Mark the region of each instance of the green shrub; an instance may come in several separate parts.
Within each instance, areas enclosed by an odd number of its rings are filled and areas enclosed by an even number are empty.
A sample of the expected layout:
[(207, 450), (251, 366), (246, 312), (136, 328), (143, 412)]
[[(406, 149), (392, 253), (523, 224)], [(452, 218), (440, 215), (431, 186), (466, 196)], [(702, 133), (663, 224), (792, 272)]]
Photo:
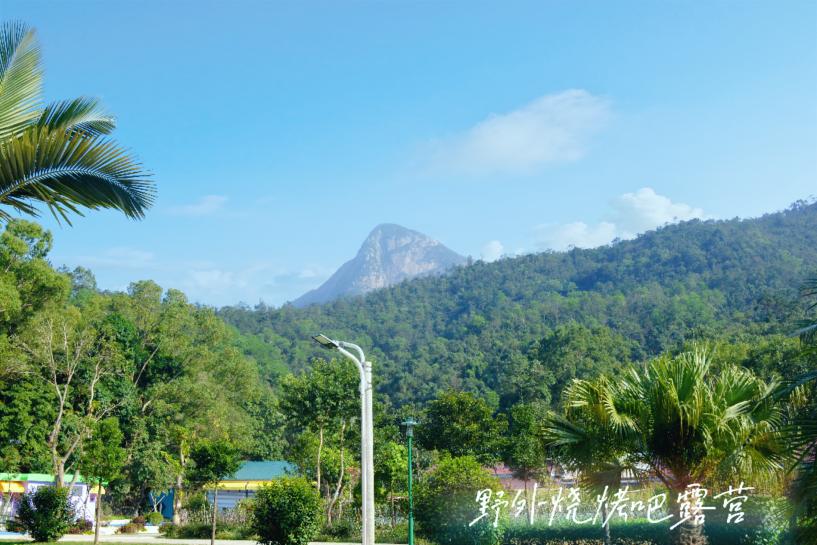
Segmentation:
[(332, 525), (324, 524), (320, 531), (319, 536), (315, 537), (319, 541), (348, 541), (360, 539), (361, 528), (360, 521), (347, 517), (333, 523)]
[(149, 524), (158, 526), (164, 522), (164, 517), (161, 513), (153, 511), (147, 514), (145, 518)]
[[(211, 536), (212, 527), (210, 523), (191, 523), (180, 525), (174, 525), (169, 523), (165, 523), (160, 526), (159, 530), (165, 537), (177, 539), (209, 539)], [(249, 525), (230, 523), (219, 523), (216, 534), (216, 539), (249, 539), (254, 537), (253, 529)]]
[(130, 522), (122, 526), (117, 529), (117, 533), (122, 534), (133, 534), (138, 533), (144, 530), (144, 526), (133, 522)]
[(252, 526), (260, 542), (265, 545), (305, 545), (318, 533), (322, 513), (320, 500), (314, 488), (304, 477), (289, 477), (276, 480), (259, 490), (255, 498), (255, 505), (252, 516)]
[[(401, 522), (393, 526), (380, 526), (376, 527), (376, 543), (393, 543), (391, 544), (407, 543), (408, 533), (408, 522)], [(415, 545), (432, 545), (429, 541), (419, 536), (415, 536)]]
[(24, 494), (17, 513), (18, 524), (27, 531), (36, 542), (56, 541), (67, 533), (74, 519), (74, 513), (69, 501), (69, 489), (62, 487), (44, 486), (39, 488), (32, 494)]
[[(533, 525), (521, 522), (507, 527), (504, 537), (504, 545), (601, 545), (603, 541), (603, 529), (598, 525), (555, 524), (548, 526), (546, 522), (539, 522)], [(610, 532), (613, 545), (672, 545), (677, 535), (677, 529), (670, 532), (668, 524), (653, 524), (643, 520), (624, 522), (615, 522), (610, 524)], [(779, 541), (769, 541), (764, 537), (767, 527), (750, 524), (727, 524), (714, 520), (705, 522), (704, 529), (709, 545), (778, 545)]]
[(468, 524), (479, 515), (479, 507), (475, 500), (477, 492), (484, 489), (501, 490), (501, 486), (497, 478), (479, 464), (472, 456), (445, 458), (418, 485), (415, 506), (415, 515), (418, 526), (418, 533), (440, 545), (494, 545), (502, 542), (504, 523), (494, 527), (493, 511), (489, 511), (489, 516), (472, 526)]
[(75, 521), (71, 526), (68, 531), (69, 534), (83, 534), (88, 533), (93, 531), (93, 524), (91, 521), (81, 518)]
[[(361, 522), (356, 516), (349, 516), (337, 521), (332, 525), (324, 525), (320, 531), (313, 540), (317, 542), (360, 542)], [(375, 533), (375, 543), (407, 543), (408, 531), (408, 523), (404, 521), (393, 526), (389, 525), (376, 526)], [(434, 545), (429, 541), (419, 536), (415, 536), (415, 545)]]
[(6, 521), (5, 526), (6, 531), (10, 532), (19, 533), (24, 533), (26, 532), (25, 528), (21, 525), (19, 521), (15, 519), (10, 519)]

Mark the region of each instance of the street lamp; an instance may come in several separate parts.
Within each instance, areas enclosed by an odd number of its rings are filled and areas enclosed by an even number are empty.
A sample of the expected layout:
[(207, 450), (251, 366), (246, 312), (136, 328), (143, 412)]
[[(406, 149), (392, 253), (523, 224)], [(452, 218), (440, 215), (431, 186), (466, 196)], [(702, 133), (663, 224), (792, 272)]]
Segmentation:
[(414, 523), (413, 500), (413, 465), (412, 461), (413, 437), (413, 429), (417, 422), (410, 417), (402, 424), (406, 426), (406, 434), (408, 446), (408, 545), (414, 545)]
[[(375, 541), (374, 471), (373, 454), (373, 436), (372, 383), (371, 362), (366, 361), (364, 353), (360, 347), (351, 343), (331, 339), (320, 333), (312, 338), (325, 349), (336, 350), (355, 363), (358, 368), (360, 375), (361, 419), (361, 457), (362, 501), (362, 545), (374, 545)], [(357, 356), (350, 351), (356, 352)]]

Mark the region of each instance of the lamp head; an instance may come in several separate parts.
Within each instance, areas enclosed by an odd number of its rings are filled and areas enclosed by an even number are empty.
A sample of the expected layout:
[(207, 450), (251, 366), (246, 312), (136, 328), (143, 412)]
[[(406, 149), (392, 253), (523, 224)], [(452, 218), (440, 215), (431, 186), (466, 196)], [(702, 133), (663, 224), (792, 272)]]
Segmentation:
[(312, 339), (323, 347), (327, 349), (335, 349), (339, 348), (338, 342), (331, 339), (322, 334), (318, 334), (320, 335), (313, 336)]
[(401, 423), (406, 427), (406, 433), (407, 437), (413, 437), (413, 429), (418, 423), (417, 421), (410, 417), (408, 419)]

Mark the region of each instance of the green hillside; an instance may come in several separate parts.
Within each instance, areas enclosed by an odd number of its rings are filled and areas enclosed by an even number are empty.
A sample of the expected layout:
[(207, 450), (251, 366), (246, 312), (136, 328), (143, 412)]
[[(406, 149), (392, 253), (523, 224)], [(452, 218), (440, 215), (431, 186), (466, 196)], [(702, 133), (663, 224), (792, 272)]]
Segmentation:
[[(748, 220), (692, 221), (666, 227), (598, 249), (548, 252), (461, 267), (442, 277), (418, 279), (354, 299), (305, 308), (226, 307), (218, 313), (243, 333), (243, 349), (256, 358), (272, 381), (288, 367), (296, 371), (308, 365), (310, 358), (321, 353), (309, 337), (318, 332), (362, 344), (376, 364), (379, 391), (396, 405), (427, 400), (447, 386), (476, 392), (505, 406), (523, 397), (554, 398), (563, 384), (573, 376), (628, 359), (638, 361), (663, 351), (676, 349), (692, 339), (716, 340), (777, 339), (782, 344), (799, 317), (798, 289), (807, 274), (817, 269), (817, 204), (800, 202), (783, 211)], [(544, 388), (550, 391), (525, 393), (527, 388)]]

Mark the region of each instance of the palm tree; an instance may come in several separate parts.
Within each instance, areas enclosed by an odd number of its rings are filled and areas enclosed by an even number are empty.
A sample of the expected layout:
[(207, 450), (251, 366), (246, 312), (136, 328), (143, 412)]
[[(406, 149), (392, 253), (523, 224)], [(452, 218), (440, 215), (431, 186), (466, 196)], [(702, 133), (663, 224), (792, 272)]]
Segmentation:
[(9, 22), (0, 26), (0, 221), (10, 220), (12, 211), (37, 216), (39, 205), (45, 205), (58, 220), (70, 223), (68, 213), (82, 214), (81, 208), (94, 209), (106, 208), (119, 210), (132, 218), (142, 218), (147, 208), (152, 205), (155, 194), (154, 183), (138, 162), (122, 148), (106, 137), (115, 127), (114, 119), (105, 113), (97, 100), (84, 97), (45, 105), (42, 99), (42, 74), (40, 52), (34, 30), (19, 22)]
[(793, 509), (792, 525), (795, 542), (805, 544), (817, 544), (817, 465), (816, 461), (817, 457), (817, 370), (802, 375), (787, 385), (782, 394), (802, 399), (804, 403), (795, 403), (796, 409), (784, 428), (783, 432), (789, 446), (795, 454), (796, 458), (790, 469), (795, 475), (790, 492)]
[[(578, 483), (582, 489), (597, 495), (606, 488), (613, 491), (619, 489), (624, 471), (636, 469), (630, 462), (632, 458), (627, 450), (627, 444), (616, 434), (610, 432), (610, 422), (605, 413), (596, 410), (613, 391), (613, 386), (604, 375), (593, 381), (574, 381), (564, 390), (565, 410), (564, 416), (550, 411), (546, 419), (542, 435), (544, 446), (562, 466), (578, 475)], [(604, 525), (604, 544), (609, 545), (611, 541), (609, 525)], [(606, 502), (602, 507), (601, 517), (607, 519)], [(593, 400), (589, 403), (578, 403), (579, 399)]]
[[(817, 544), (817, 371), (811, 371), (784, 385), (781, 391), (783, 397), (791, 396), (794, 400), (796, 407), (784, 430), (785, 437), (796, 456), (795, 462), (790, 469), (796, 474), (791, 491), (791, 498), (794, 508), (793, 519), (796, 523), (794, 529), (794, 536), (797, 543)], [(806, 320), (802, 328), (797, 332), (801, 339), (803, 351), (813, 357), (817, 356), (817, 322)], [(817, 274), (807, 280), (802, 287), (801, 294), (807, 302), (807, 312), (817, 308)]]
[[(768, 384), (741, 368), (731, 365), (710, 374), (710, 360), (705, 350), (698, 349), (674, 357), (662, 356), (650, 362), (640, 371), (631, 368), (624, 378), (616, 381), (603, 377), (593, 381), (577, 380), (567, 389), (564, 415), (551, 414), (545, 422), (543, 438), (546, 445), (556, 447), (567, 460), (591, 475), (604, 467), (638, 471), (648, 467), (647, 472), (661, 481), (669, 491), (671, 508), (677, 521), (681, 520), (678, 497), (692, 484), (728, 483), (732, 479), (751, 479), (752, 483), (775, 480), (785, 463), (785, 454), (778, 433), (782, 417), (781, 403), (773, 396), (777, 384)], [(675, 542), (689, 545), (706, 543), (703, 527), (690, 522), (680, 525)]]

